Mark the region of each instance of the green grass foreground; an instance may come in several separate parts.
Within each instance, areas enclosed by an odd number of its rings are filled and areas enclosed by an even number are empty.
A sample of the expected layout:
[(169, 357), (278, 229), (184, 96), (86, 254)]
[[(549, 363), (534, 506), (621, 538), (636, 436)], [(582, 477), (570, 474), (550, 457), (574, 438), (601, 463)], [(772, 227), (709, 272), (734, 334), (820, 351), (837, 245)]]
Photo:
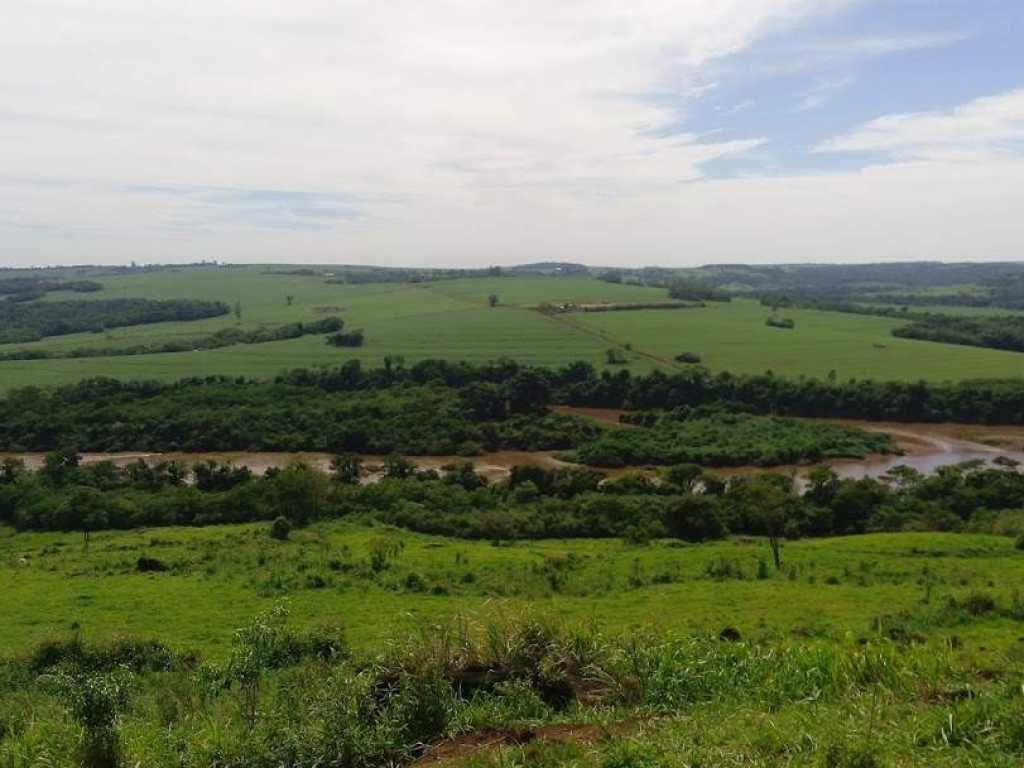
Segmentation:
[(696, 545), (664, 541), (638, 547), (616, 540), (540, 541), (501, 545), (414, 534), (382, 526), (321, 522), (275, 541), (266, 524), (93, 533), (87, 547), (77, 534), (0, 532), (0, 591), (4, 596), (0, 660), (0, 766), (308, 767), (413, 765), (662, 768), (690, 766), (1012, 766), (1024, 759), (1024, 553), (1008, 538), (973, 534), (906, 533), (795, 541), (784, 545), (781, 570), (771, 566), (766, 543), (753, 537)]
[[(329, 522), (295, 530), (285, 542), (269, 537), (269, 524), (94, 532), (87, 549), (78, 533), (0, 533), (0, 591), (5, 596), (0, 648), (7, 653), (23, 652), (36, 643), (75, 631), (98, 642), (126, 635), (142, 635), (215, 657), (224, 655), (232, 630), (280, 599), (292, 600), (293, 620), (303, 626), (325, 622), (342, 624), (353, 647), (369, 650), (398, 633), (492, 604), (515, 610), (530, 604), (576, 622), (593, 620), (612, 632), (655, 626), (667, 630), (699, 633), (734, 625), (747, 637), (767, 638), (867, 633), (878, 616), (915, 612), (982, 590), (1009, 612), (1024, 581), (1024, 555), (1009, 537), (967, 534), (923, 533), (877, 534), (786, 542), (780, 572), (771, 567), (768, 547), (762, 540), (744, 537), (697, 545), (665, 540), (641, 547), (613, 539), (551, 540), (497, 544), (417, 534), (388, 527)], [(1024, 628), (994, 611), (983, 626), (995, 641), (1014, 643)], [(140, 570), (140, 557), (157, 561), (163, 570)]]

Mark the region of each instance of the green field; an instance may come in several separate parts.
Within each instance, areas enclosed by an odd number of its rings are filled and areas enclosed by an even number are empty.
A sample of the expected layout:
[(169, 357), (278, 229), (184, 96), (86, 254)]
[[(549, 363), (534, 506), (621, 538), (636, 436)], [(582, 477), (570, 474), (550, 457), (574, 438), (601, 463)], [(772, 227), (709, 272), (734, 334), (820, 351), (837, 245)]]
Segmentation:
[[(779, 571), (765, 565), (765, 542), (742, 538), (697, 546), (663, 541), (637, 547), (618, 540), (537, 541), (498, 546), (339, 523), (321, 523), (275, 542), (262, 525), (97, 533), (88, 547), (74, 534), (0, 534), (0, 586), (5, 598), (0, 633), (0, 760), (14, 768), (136, 765), (250, 768), (345, 766), (688, 768), (695, 766), (862, 768), (889, 766), (1017, 766), (1024, 755), (1021, 690), (1024, 554), (1006, 538), (967, 534), (907, 533), (789, 542)], [(139, 572), (141, 557), (162, 563), (163, 572)], [(389, 555), (373, 566), (383, 540)]]
[(977, 378), (1017, 377), (1024, 373), (1024, 359), (1018, 353), (900, 339), (889, 335), (892, 329), (905, 323), (895, 319), (790, 308), (779, 313), (794, 320), (797, 326), (791, 330), (768, 327), (763, 323), (770, 312), (754, 301), (735, 300), (727, 304), (711, 304), (704, 309), (675, 312), (653, 311), (573, 315), (580, 326), (601, 334), (610, 343), (632, 343), (635, 348), (667, 361), (683, 351), (697, 353), (708, 368), (739, 373), (762, 373), (768, 369), (779, 375), (825, 377), (833, 369), (839, 378), (872, 378), (882, 380), (959, 380)]
[[(233, 315), (184, 323), (165, 323), (116, 329), (103, 334), (78, 334), (48, 338), (35, 343), (0, 345), (0, 352), (21, 349), (65, 350), (84, 347), (115, 347), (199, 337), (226, 327), (254, 328), (340, 315), (350, 329), (363, 328), (367, 340), (364, 348), (343, 350), (326, 346), (322, 337), (312, 336), (286, 341), (192, 352), (100, 358), (0, 362), (0, 388), (64, 383), (95, 375), (166, 379), (212, 374), (269, 377), (286, 368), (338, 363), (351, 358), (379, 365), (387, 355), (401, 355), (409, 362), (434, 357), (481, 362), (504, 356), (535, 364), (558, 365), (577, 358), (605, 367), (608, 348), (630, 346), (625, 355), (629, 369), (639, 372), (676, 367), (673, 358), (682, 351), (697, 353), (712, 370), (825, 377), (832, 369), (842, 378), (957, 380), (966, 378), (1019, 376), (1022, 370), (1018, 353), (897, 339), (889, 335), (899, 320), (806, 310), (785, 311), (797, 324), (791, 331), (765, 327), (766, 309), (748, 299), (691, 309), (545, 315), (533, 309), (537, 304), (659, 301), (666, 299), (665, 290), (608, 283), (585, 277), (520, 277), (463, 279), (411, 284), (334, 285), (317, 276), (266, 274), (262, 268), (195, 268), (98, 278), (105, 290), (74, 296), (91, 300), (113, 297), (209, 299), (242, 304), (241, 323)], [(497, 294), (500, 306), (488, 308), (488, 295)], [(66, 299), (67, 293), (51, 293), (47, 300)]]
[[(79, 628), (84, 637), (99, 641), (122, 635), (157, 637), (174, 646), (221, 654), (234, 628), (282, 599), (288, 599), (299, 623), (338, 623), (355, 646), (368, 649), (415, 626), (485, 609), (513, 611), (529, 606), (579, 622), (595, 621), (610, 633), (649, 627), (697, 634), (735, 625), (746, 636), (772, 640), (801, 634), (838, 636), (869, 633), (876, 616), (921, 610), (926, 595), (939, 606), (947, 599), (983, 589), (1008, 606), (1024, 580), (1024, 557), (1008, 538), (959, 534), (884, 534), (792, 542), (785, 546), (782, 572), (759, 579), (756, 571), (769, 554), (762, 541), (741, 539), (693, 546), (669, 541), (638, 547), (615, 540), (549, 540), (504, 546), (339, 523), (323, 523), (295, 533), (287, 543), (269, 539), (265, 524), (94, 533), (88, 549), (76, 534), (0, 532), (0, 591), (5, 597), (4, 621), (0, 623), (0, 651), (10, 653)], [(1016, 642), (1021, 627), (1006, 619), (993, 619), (957, 631), (987, 641), (992, 652)], [(371, 550), (383, 539), (401, 544), (401, 552), (378, 572), (370, 568)], [(136, 564), (140, 556), (157, 558), (169, 567), (165, 573), (137, 573)], [(708, 567), (726, 561), (736, 566), (745, 578), (708, 576)]]

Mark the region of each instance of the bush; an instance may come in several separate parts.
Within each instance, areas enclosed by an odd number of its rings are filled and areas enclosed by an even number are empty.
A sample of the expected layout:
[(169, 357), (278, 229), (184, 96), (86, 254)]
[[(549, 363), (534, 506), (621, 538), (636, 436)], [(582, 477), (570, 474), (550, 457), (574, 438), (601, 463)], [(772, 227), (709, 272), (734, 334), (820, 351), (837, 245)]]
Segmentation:
[(360, 330), (349, 332), (341, 332), (327, 336), (327, 343), (333, 346), (342, 347), (359, 347), (363, 346), (364, 340), (364, 333)]
[(291, 522), (287, 517), (279, 516), (273, 522), (271, 526), (270, 533), (271, 537), (280, 541), (288, 540), (293, 527)]
[(675, 361), (686, 364), (697, 364), (701, 363), (702, 359), (700, 356), (694, 353), (684, 352), (675, 357)]
[(51, 683), (55, 691), (63, 700), (74, 719), (82, 728), (82, 738), (79, 748), (79, 764), (85, 768), (116, 768), (120, 763), (120, 739), (118, 733), (118, 722), (120, 714), (127, 705), (129, 688), (134, 680), (128, 669), (119, 669), (109, 673), (74, 673), (60, 672), (52, 677)]
[(167, 566), (160, 559), (142, 556), (137, 559), (136, 570), (143, 573), (148, 572), (162, 572), (167, 570)]
[(1024, 534), (1022, 534), (1016, 539), (1015, 546), (1017, 550), (1024, 551)]
[(997, 606), (994, 599), (991, 595), (981, 592), (973, 592), (957, 603), (963, 609), (973, 616), (981, 616), (993, 612)]
[(609, 365), (624, 365), (628, 362), (625, 354), (622, 350), (613, 348), (606, 351), (606, 360)]

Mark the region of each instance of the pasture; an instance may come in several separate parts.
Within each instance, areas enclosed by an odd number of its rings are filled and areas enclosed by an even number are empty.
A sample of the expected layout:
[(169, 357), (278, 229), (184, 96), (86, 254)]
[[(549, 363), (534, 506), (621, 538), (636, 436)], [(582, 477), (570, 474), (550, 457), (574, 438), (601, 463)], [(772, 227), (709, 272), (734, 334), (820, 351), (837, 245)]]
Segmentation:
[[(370, 651), (390, 638), (464, 614), (534, 610), (581, 624), (592, 622), (612, 635), (646, 629), (702, 634), (733, 626), (748, 638), (777, 641), (803, 637), (857, 637), (887, 632), (888, 623), (920, 625), (949, 602), (980, 592), (992, 596), (1000, 609), (969, 625), (944, 629), (970, 639), (971, 652), (997, 655), (1016, 645), (1020, 626), (1008, 617), (1011, 610), (1024, 611), (1018, 590), (1024, 581), (1024, 556), (1008, 538), (983, 535), (929, 533), (879, 534), (788, 542), (784, 547), (782, 571), (765, 566), (770, 554), (764, 541), (747, 537), (693, 546), (669, 540), (634, 546), (619, 539), (549, 540), (497, 544), (417, 534), (386, 527), (330, 522), (295, 531), (287, 542), (270, 538), (267, 524), (95, 532), (86, 547), (80, 534), (0, 532), (0, 590), (5, 596), (4, 621), (0, 623), (0, 650), (18, 653), (41, 641), (77, 633), (94, 642), (122, 636), (155, 637), (177, 648), (195, 649), (215, 657), (223, 653), (234, 629), (281, 600), (289, 600), (294, 620), (301, 625), (341, 625), (353, 646)], [(166, 571), (140, 572), (139, 558), (156, 559)]]

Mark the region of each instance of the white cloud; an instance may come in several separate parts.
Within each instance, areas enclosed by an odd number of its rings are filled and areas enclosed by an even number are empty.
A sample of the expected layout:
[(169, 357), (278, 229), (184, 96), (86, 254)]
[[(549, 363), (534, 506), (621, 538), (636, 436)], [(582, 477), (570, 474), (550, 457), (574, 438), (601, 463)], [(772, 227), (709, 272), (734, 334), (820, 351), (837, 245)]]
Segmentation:
[(967, 35), (959, 32), (922, 35), (878, 35), (814, 40), (801, 47), (805, 52), (833, 57), (857, 57), (874, 56), (906, 52), (950, 45), (967, 39)]
[[(337, 244), (346, 248), (380, 221), (420, 243), (412, 228), (423, 211), (448, 210), (447, 232), (470, 226), (479, 206), (502, 203), (510, 229), (530, 226), (526, 217), (538, 206), (561, 215), (584, 215), (591, 201), (660, 194), (670, 199), (679, 184), (703, 178), (702, 163), (750, 150), (762, 141), (756, 134), (738, 142), (656, 130), (674, 120), (706, 85), (707, 64), (743, 50), (769, 32), (855, 0), (585, 0), (509, 2), (318, 0), (283, 5), (275, 0), (207, 0), (203, 3), (66, 0), (21, 0), (0, 26), (0, 141), (4, 154), (0, 172), (10, 177), (54, 177), (76, 182), (61, 190), (9, 186), (1, 191), (0, 238), (11, 243), (11, 230), (54, 232), (53, 243), (18, 237), (19, 254), (56, 260), (99, 259), (124, 250), (152, 249), (157, 257), (180, 252), (189, 223), (203, 220), (202, 235), (214, 230), (236, 237), (221, 257), (243, 258), (261, 237), (259, 222), (287, 223), (287, 217), (198, 216), (196, 210), (209, 202), (200, 194), (140, 195), (132, 188), (276, 190), (293, 206), (296, 195), (343, 196), (360, 215), (332, 221), (337, 238), (302, 236), (304, 244), (320, 242), (326, 258)], [(63, 234), (83, 231), (110, 239), (101, 245), (79, 242), (80, 252), (64, 254)], [(395, 262), (411, 257), (405, 249), (361, 255)], [(173, 249), (159, 244), (166, 230), (176, 233)], [(195, 239), (186, 250), (209, 248), (209, 240)]]
[[(757, 131), (737, 140), (666, 130), (714, 80), (715, 63), (751, 47), (767, 36), (859, 0), (563, 0), (476, 0), (315, 0), (286, 4), (269, 0), (148, 1), (19, 0), (0, 26), (0, 264), (200, 259), (473, 265), (557, 258), (609, 264), (849, 259), (1021, 257), (1007, 245), (1024, 242), (1024, 223), (1012, 204), (1024, 189), (1024, 167), (1015, 156), (993, 164), (985, 157), (1000, 141), (932, 143), (928, 162), (899, 163), (842, 174), (708, 181), (705, 163), (749, 152), (764, 141)], [(840, 47), (818, 44), (820, 57), (893, 50), (875, 40)]]
[(834, 138), (819, 145), (815, 152), (883, 152), (906, 158), (981, 160), (1008, 149), (1016, 142), (1024, 141), (1024, 88), (974, 100), (946, 111), (886, 115), (874, 120), (847, 134)]
[(821, 107), (838, 92), (853, 84), (855, 78), (845, 77), (840, 79), (820, 80), (813, 86), (800, 93), (800, 101), (796, 108), (798, 112), (812, 111)]

